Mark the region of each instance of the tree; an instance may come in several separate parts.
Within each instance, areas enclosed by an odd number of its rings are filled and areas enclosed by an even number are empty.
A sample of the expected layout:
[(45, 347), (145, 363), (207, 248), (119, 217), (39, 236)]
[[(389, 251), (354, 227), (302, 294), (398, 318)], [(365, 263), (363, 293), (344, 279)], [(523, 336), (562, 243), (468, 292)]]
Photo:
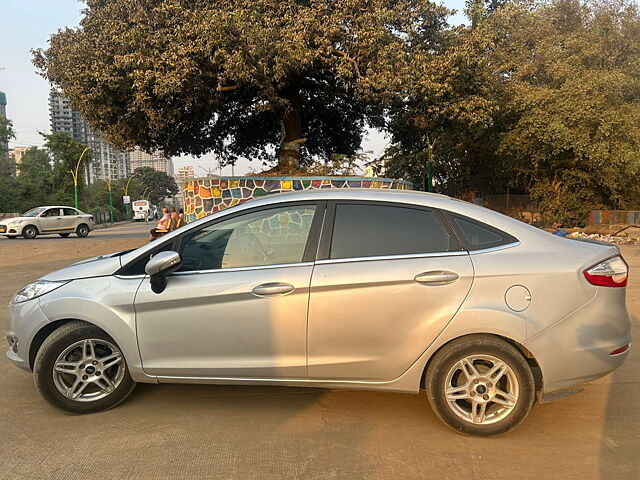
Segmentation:
[[(415, 75), (407, 97), (389, 110), (388, 130), (390, 134), (390, 145), (384, 154), (386, 176), (404, 178), (413, 182), (415, 188), (421, 188), (428, 177), (427, 146), (431, 143), (433, 152), (433, 173), (437, 191), (453, 195), (470, 190), (481, 190), (499, 188), (508, 176), (508, 170), (494, 153), (497, 147), (499, 127), (504, 121), (499, 102), (500, 83), (493, 72), (486, 52), (491, 49), (492, 39), (474, 28), (460, 27), (448, 33), (440, 51)], [(440, 87), (434, 90), (433, 84)]]
[(15, 175), (15, 164), (8, 158), (8, 152), (5, 147), (11, 139), (15, 137), (13, 129), (12, 122), (3, 116), (0, 116), (0, 177), (9, 177)]
[(235, 2), (202, 0), (89, 0), (78, 29), (66, 29), (52, 35), (49, 49), (34, 51), (34, 64), (55, 86), (61, 88), (90, 124), (123, 149), (137, 145), (147, 150), (161, 150), (170, 155), (215, 153), (227, 164), (244, 157), (270, 162), (276, 158), (282, 171), (319, 159), (329, 160), (334, 154), (353, 155), (358, 151), (365, 127), (384, 125), (383, 109), (391, 100), (405, 97), (408, 80), (429, 69), (422, 65), (439, 49), (449, 10), (432, 2), (417, 0), (239, 0)]
[[(144, 189), (135, 193), (139, 196), (146, 190), (151, 203), (156, 205), (166, 197), (175, 195), (179, 191), (174, 178), (163, 172), (154, 169), (150, 167), (140, 167), (135, 170), (133, 174), (135, 177), (137, 185), (137, 189)], [(134, 192), (130, 187), (130, 193)]]
[(18, 201), (19, 211), (24, 211), (37, 206), (58, 203), (52, 201), (57, 189), (55, 182), (54, 171), (48, 151), (37, 147), (32, 147), (24, 153), (21, 160), (20, 167), (20, 174), (17, 178), (16, 187), (13, 193)]
[[(71, 171), (75, 172), (77, 164), (87, 145), (75, 141), (67, 134), (63, 132), (58, 132), (49, 135), (43, 134), (45, 141), (45, 146), (48, 150), (55, 161), (52, 174), (53, 176), (53, 184), (57, 187), (52, 193), (54, 201), (66, 204), (74, 204), (74, 180)], [(84, 168), (78, 168), (78, 189), (81, 194), (84, 185), (83, 176)], [(82, 162), (89, 163), (91, 160), (91, 154), (89, 149), (82, 158)]]
[(509, 5), (493, 14), (480, 28), (497, 40), (490, 60), (503, 85), (503, 108), (511, 117), (499, 143), (498, 154), (514, 167), (515, 174), (513, 183), (529, 189), (553, 223), (572, 224), (583, 222), (589, 210), (596, 208), (630, 209), (640, 205), (640, 187), (636, 180), (640, 172), (640, 35), (640, 15), (636, 4), (625, 0), (601, 1), (556, 0), (535, 10), (526, 5)]

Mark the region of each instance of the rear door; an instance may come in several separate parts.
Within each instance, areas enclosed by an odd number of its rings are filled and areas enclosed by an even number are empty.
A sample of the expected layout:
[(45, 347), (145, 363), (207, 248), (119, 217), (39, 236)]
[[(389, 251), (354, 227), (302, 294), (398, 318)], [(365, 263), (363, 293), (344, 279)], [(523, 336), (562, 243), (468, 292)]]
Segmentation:
[(80, 222), (81, 218), (82, 218), (79, 212), (73, 208), (67, 207), (69, 208), (63, 208), (62, 227), (66, 232), (72, 232), (77, 226)]
[(311, 284), (308, 337), (308, 366), (310, 378), (374, 381), (387, 381), (397, 378), (420, 356), (456, 313), (470, 289), (473, 278), (473, 269), (468, 253), (462, 248), (438, 211), (401, 204), (362, 202), (337, 202), (329, 207)]
[(38, 226), (40, 233), (47, 233), (60, 232), (64, 230), (62, 230), (63, 224), (62, 220), (61, 209), (56, 207), (57, 208), (50, 208), (46, 210), (42, 213), (38, 219)]

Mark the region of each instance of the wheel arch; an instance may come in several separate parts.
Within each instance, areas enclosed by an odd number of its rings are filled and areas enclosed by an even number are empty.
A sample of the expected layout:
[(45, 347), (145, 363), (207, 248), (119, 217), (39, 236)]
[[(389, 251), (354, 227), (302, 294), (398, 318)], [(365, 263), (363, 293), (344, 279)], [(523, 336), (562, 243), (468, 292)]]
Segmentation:
[(451, 343), (460, 339), (474, 336), (485, 335), (489, 335), (500, 339), (513, 346), (523, 357), (531, 369), (535, 382), (536, 392), (542, 391), (543, 383), (542, 371), (538, 362), (533, 354), (521, 343), (505, 335), (491, 332), (472, 332), (451, 338), (437, 347), (431, 354), (427, 360), (423, 369), (420, 381), (420, 388), (425, 388), (426, 375), (431, 362), (438, 352)]
[(36, 229), (37, 234), (41, 234), (41, 231), (37, 224), (32, 223), (28, 223), (28, 224), (23, 226), (20, 232), (20, 235), (22, 235), (25, 229), (29, 227), (32, 227)]

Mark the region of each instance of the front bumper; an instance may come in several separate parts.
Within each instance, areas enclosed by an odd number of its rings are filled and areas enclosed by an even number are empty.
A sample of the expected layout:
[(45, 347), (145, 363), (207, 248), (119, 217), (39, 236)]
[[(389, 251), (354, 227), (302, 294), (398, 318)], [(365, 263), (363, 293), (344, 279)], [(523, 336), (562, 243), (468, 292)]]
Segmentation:
[(49, 322), (39, 306), (39, 298), (17, 304), (9, 304), (6, 325), (6, 336), (15, 339), (16, 344), (7, 351), (6, 356), (13, 364), (26, 371), (32, 371), (29, 360), (29, 349), (35, 335), (41, 328)]
[(532, 353), (541, 368), (543, 380), (543, 394), (565, 390), (602, 377), (612, 372), (621, 366), (629, 356), (630, 347), (623, 354), (609, 355), (614, 350), (631, 343), (631, 322), (625, 304), (625, 288), (598, 287), (598, 293), (581, 308), (546, 329), (525, 342), (524, 346)]

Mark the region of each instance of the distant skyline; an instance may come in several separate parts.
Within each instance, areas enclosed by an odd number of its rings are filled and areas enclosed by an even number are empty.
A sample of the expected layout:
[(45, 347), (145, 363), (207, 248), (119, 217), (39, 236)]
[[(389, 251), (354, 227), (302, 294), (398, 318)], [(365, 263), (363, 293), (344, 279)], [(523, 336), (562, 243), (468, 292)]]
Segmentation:
[[(16, 138), (10, 142), (10, 146), (41, 146), (43, 141), (38, 131), (50, 132), (48, 100), (50, 86), (47, 81), (37, 74), (31, 62), (31, 48), (46, 48), (50, 35), (65, 27), (76, 28), (81, 18), (81, 11), (85, 5), (78, 0), (2, 0), (2, 27), (0, 31), (0, 90), (7, 94), (7, 117), (13, 122)], [(202, 176), (210, 169), (218, 173), (217, 166), (211, 153), (200, 158), (190, 157), (174, 157), (174, 166), (176, 170), (183, 165), (193, 165), (196, 176)], [(371, 130), (363, 142), (363, 151), (373, 151), (376, 155), (382, 152), (387, 142), (382, 133)], [(441, 3), (459, 12), (449, 20), (453, 25), (467, 22), (463, 14), (464, 0), (447, 0)], [(235, 174), (245, 174), (249, 169), (259, 170), (262, 166), (257, 162), (244, 161), (235, 166)], [(223, 168), (223, 175), (231, 174), (231, 166)]]

